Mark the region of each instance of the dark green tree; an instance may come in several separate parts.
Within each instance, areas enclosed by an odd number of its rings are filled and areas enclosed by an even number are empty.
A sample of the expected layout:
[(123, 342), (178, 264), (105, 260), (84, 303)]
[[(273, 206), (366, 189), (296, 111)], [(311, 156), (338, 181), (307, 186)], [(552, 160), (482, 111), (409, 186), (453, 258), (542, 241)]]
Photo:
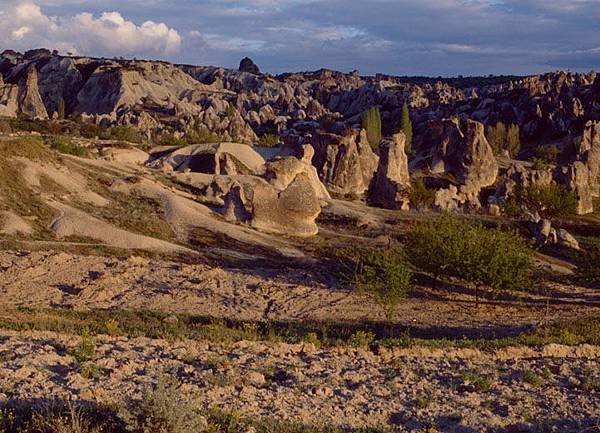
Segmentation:
[(374, 150), (378, 149), (382, 136), (382, 131), (381, 118), (380, 111), (378, 107), (372, 107), (364, 112), (362, 116), (362, 127), (366, 130), (369, 143)]
[(403, 105), (400, 126), (400, 128), (406, 137), (406, 144), (405, 149), (407, 154), (411, 154), (412, 152), (413, 129), (412, 124), (410, 117), (408, 105), (407, 106), (406, 101)]

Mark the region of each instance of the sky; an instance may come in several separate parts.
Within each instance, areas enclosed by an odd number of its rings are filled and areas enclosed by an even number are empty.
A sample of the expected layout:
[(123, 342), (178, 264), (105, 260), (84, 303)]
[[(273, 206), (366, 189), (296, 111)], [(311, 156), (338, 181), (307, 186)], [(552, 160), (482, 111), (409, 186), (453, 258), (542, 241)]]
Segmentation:
[(312, 70), (327, 68), (344, 71), (358, 70), (363, 74), (422, 75), (431, 76), (531, 74), (563, 69), (586, 71), (600, 68), (600, 0), (256, 0), (0, 0), (0, 49), (24, 50), (45, 47), (65, 53), (94, 56), (161, 59), (178, 63), (238, 67), (241, 57), (250, 56), (263, 71), (273, 73)]

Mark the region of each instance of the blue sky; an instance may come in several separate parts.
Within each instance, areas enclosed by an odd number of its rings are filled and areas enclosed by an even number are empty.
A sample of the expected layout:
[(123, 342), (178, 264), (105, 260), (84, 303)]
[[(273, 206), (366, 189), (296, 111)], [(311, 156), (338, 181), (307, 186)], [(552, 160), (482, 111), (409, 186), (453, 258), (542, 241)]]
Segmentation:
[(428, 75), (529, 74), (559, 69), (586, 70), (600, 67), (600, 0), (274, 0), (0, 0), (0, 47), (22, 50), (42, 46), (86, 55), (158, 58), (183, 63), (237, 67), (242, 56), (250, 56), (265, 71), (274, 73), (317, 69), (323, 67), (346, 71), (357, 69), (366, 75), (378, 72), (400, 75)]

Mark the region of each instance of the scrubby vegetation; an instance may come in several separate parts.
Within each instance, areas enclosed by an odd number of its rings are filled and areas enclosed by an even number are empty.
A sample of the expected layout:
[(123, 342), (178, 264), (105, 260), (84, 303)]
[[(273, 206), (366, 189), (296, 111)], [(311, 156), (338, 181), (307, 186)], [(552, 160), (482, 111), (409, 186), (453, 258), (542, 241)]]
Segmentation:
[(427, 187), (422, 179), (418, 179), (412, 182), (408, 192), (410, 203), (414, 206), (422, 206), (426, 208), (430, 207), (434, 204), (435, 198), (435, 190), (427, 188)]
[(57, 136), (59, 137), (54, 137), (50, 143), (50, 147), (60, 153), (73, 155), (83, 157), (88, 156), (88, 151), (84, 148), (73, 143), (73, 142), (69, 137), (63, 136)]
[(526, 210), (539, 213), (542, 218), (552, 218), (563, 217), (576, 214), (577, 205), (577, 199), (574, 193), (570, 192), (563, 185), (552, 184), (546, 185), (532, 184), (525, 188), (518, 188), (506, 203), (505, 212), (510, 215), (516, 216), (520, 215)]
[(205, 417), (201, 415), (195, 405), (183, 396), (175, 379), (164, 375), (155, 386), (148, 385), (143, 391), (141, 401), (126, 401), (118, 411), (118, 415), (125, 425), (126, 430), (133, 433), (185, 433), (205, 431), (208, 425)]
[(266, 133), (268, 134), (263, 134), (260, 138), (257, 146), (271, 148), (276, 147), (281, 143), (280, 137), (279, 137), (273, 134), (270, 134)]
[(342, 278), (360, 292), (370, 295), (383, 309), (388, 320), (392, 319), (398, 305), (412, 287), (412, 270), (403, 250), (398, 245), (387, 248), (371, 248), (345, 249), (338, 252), (338, 256), (343, 265)]
[(504, 151), (508, 152), (508, 155), (513, 158), (517, 156), (521, 147), (519, 126), (516, 124), (511, 124), (507, 126), (502, 122), (499, 122), (495, 125), (488, 125), (486, 128), (486, 136), (490, 145), (495, 155), (499, 155)]
[(526, 241), (515, 232), (501, 230), (500, 228), (488, 229), (480, 223), (463, 220), (454, 215), (446, 214), (432, 222), (418, 224), (407, 236), (407, 251), (410, 251), (410, 258), (417, 267), (434, 275), (436, 280), (440, 277), (455, 277), (474, 285), (478, 298), (478, 288), (483, 286), (498, 290), (527, 289), (531, 283), (530, 279), (533, 269), (532, 253)]

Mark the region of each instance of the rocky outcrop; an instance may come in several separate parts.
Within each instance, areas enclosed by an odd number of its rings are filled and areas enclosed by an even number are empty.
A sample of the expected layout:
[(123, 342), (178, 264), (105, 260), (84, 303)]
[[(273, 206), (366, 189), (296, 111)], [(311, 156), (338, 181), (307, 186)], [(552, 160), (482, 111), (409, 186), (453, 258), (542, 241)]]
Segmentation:
[(367, 140), (365, 130), (355, 131), (350, 135), (343, 136), (327, 133), (318, 133), (313, 137), (312, 142), (315, 150), (315, 154), (312, 160), (322, 180), (331, 192), (341, 195), (363, 195), (367, 190), (378, 165), (378, 158), (372, 150)]
[(260, 70), (257, 65), (253, 62), (253, 60), (247, 57), (245, 57), (245, 58), (241, 60), (238, 71), (239, 70), (241, 72), (245, 72), (253, 74), (258, 75), (260, 74)]
[(283, 191), (294, 181), (299, 174), (304, 173), (308, 181), (315, 192), (317, 198), (324, 200), (331, 199), (330, 195), (326, 188), (320, 180), (316, 170), (311, 161), (314, 155), (314, 150), (311, 145), (306, 144), (302, 146), (302, 153), (299, 159), (292, 156), (280, 157), (266, 163), (265, 168), (265, 174), (270, 183), (277, 189)]
[(256, 174), (264, 170), (264, 160), (251, 146), (237, 143), (214, 143), (193, 145), (175, 149), (171, 151), (165, 150), (163, 155), (148, 162), (149, 167), (166, 171), (190, 172), (221, 175)]
[(559, 182), (565, 185), (568, 190), (574, 193), (577, 200), (577, 207), (576, 212), (580, 215), (588, 214), (594, 211), (593, 201), (591, 187), (591, 173), (587, 166), (582, 161), (575, 161), (575, 162), (565, 167), (561, 168), (559, 176)]
[(18, 99), (19, 107), (19, 111), (31, 119), (48, 119), (48, 114), (39, 92), (38, 81), (38, 74), (35, 67), (30, 67), (27, 72), (25, 77), (21, 81), (19, 85), (19, 94)]
[(458, 194), (458, 190), (456, 186), (452, 185), (445, 189), (441, 189), (436, 192), (434, 200), (433, 208), (436, 210), (446, 212), (453, 212), (458, 211), (463, 200)]
[(449, 173), (455, 177), (459, 185), (459, 191), (462, 201), (474, 200), (483, 188), (493, 185), (497, 179), (499, 167), (492, 150), (484, 134), (484, 127), (481, 123), (468, 120), (466, 124), (466, 130), (464, 134), (456, 122), (449, 120), (430, 123), (430, 130), (426, 132), (421, 145), (420, 154), (421, 161), (427, 163), (432, 173)]
[(589, 171), (590, 192), (593, 197), (600, 197), (600, 121), (596, 122), (589, 122), (587, 123), (583, 134), (579, 151), (578, 159), (585, 164)]
[(5, 84), (0, 73), (0, 116), (5, 117), (16, 117), (18, 110), (18, 99), (19, 91), (18, 86), (10, 84)]
[(369, 204), (390, 209), (408, 208), (407, 189), (410, 184), (410, 176), (408, 166), (408, 159), (405, 152), (406, 138), (403, 132), (395, 135), (391, 138), (382, 140), (379, 149), (380, 157), (377, 170), (370, 184), (368, 192), (368, 200)]
[(251, 200), (252, 212), (251, 224), (253, 228), (270, 233), (302, 237), (315, 236), (318, 232), (318, 228), (315, 222), (321, 211), (321, 204), (315, 193), (313, 186), (306, 173), (299, 173), (284, 191), (279, 191), (267, 182), (257, 182), (254, 187)]

